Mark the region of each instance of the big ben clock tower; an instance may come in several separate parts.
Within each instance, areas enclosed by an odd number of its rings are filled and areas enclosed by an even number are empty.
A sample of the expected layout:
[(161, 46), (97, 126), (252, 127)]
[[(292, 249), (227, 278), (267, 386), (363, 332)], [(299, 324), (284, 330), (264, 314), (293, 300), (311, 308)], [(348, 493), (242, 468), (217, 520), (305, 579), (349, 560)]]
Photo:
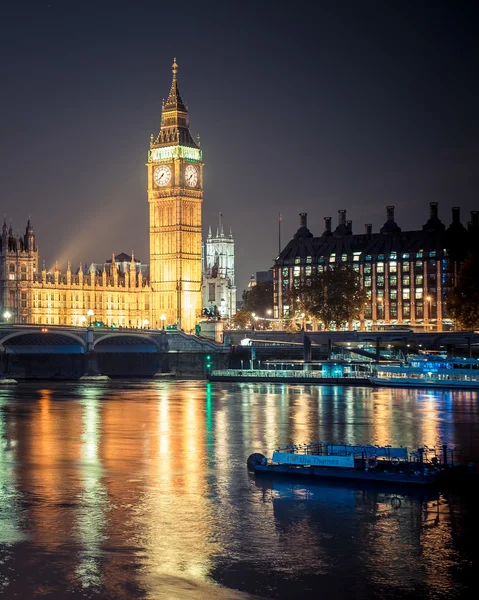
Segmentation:
[(150, 210), (150, 283), (152, 289), (151, 300), (151, 321), (153, 326), (161, 326), (165, 323), (178, 325), (188, 333), (192, 330), (201, 311), (201, 286), (202, 282), (201, 235), (203, 189), (202, 182), (202, 153), (189, 132), (187, 109), (180, 96), (177, 81), (177, 64), (174, 58), (172, 83), (168, 97), (162, 108), (161, 128), (156, 140), (152, 135), (148, 160), (148, 198)]

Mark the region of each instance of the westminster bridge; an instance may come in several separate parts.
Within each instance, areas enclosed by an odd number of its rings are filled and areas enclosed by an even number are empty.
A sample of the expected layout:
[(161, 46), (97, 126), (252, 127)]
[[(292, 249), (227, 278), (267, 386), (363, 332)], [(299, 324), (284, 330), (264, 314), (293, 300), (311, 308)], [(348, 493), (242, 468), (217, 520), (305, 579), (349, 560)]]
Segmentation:
[(256, 358), (255, 367), (265, 360), (283, 360), (308, 358), (325, 359), (342, 352), (359, 359), (365, 357), (374, 359), (395, 358), (423, 350), (445, 351), (452, 355), (479, 356), (479, 333), (471, 331), (431, 332), (415, 332), (407, 330), (364, 332), (354, 331), (289, 333), (284, 331), (225, 330), (225, 344), (219, 344), (208, 339), (178, 331), (147, 329), (80, 327), (37, 325), (14, 325), (2, 324), (0, 328), (0, 377), (74, 379), (86, 374), (101, 374), (119, 377), (147, 377), (168, 373), (184, 376), (205, 377), (210, 369), (238, 368), (251, 363), (251, 358)]
[(0, 325), (0, 377), (76, 379), (83, 375), (136, 376), (151, 376), (170, 372), (178, 375), (205, 376), (209, 368), (224, 368), (228, 366), (229, 349), (208, 339), (186, 334), (181, 331), (146, 329), (53, 326), (45, 325), (5, 325)]

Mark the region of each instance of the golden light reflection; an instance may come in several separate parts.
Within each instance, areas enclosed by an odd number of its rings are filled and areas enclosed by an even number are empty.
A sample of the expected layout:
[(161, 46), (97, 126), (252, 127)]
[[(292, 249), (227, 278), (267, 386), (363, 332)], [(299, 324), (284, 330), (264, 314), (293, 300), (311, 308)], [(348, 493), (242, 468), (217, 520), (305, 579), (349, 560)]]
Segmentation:
[[(153, 595), (162, 593), (161, 582), (165, 576), (179, 577), (202, 582), (209, 581), (209, 575), (212, 565), (212, 555), (219, 551), (219, 547), (211, 538), (212, 507), (207, 486), (206, 438), (208, 434), (206, 427), (205, 395), (203, 389), (199, 393), (193, 386), (175, 393), (159, 397), (158, 404), (156, 431), (159, 438), (158, 453), (148, 461), (149, 467), (147, 474), (148, 488), (133, 519), (148, 559), (142, 571), (142, 578)], [(170, 495), (174, 489), (174, 498)]]
[(79, 553), (79, 563), (75, 570), (76, 576), (84, 590), (100, 586), (102, 582), (102, 572), (100, 563), (101, 547), (105, 538), (104, 533), (108, 501), (106, 491), (102, 482), (103, 472), (99, 448), (101, 437), (101, 390), (93, 388), (89, 388), (81, 402), (83, 409), (82, 429), (79, 467), (82, 489), (80, 494), (81, 504), (75, 530), (82, 547)]

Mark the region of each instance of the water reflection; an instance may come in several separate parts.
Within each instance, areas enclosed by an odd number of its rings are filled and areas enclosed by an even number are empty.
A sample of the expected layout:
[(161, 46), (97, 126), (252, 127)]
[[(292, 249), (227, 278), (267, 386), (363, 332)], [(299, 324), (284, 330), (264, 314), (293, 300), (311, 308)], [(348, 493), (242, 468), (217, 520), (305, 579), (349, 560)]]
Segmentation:
[[(252, 595), (280, 598), (316, 598), (320, 589), (325, 598), (341, 595), (357, 598), (409, 597), (438, 598), (463, 597), (472, 584), (473, 531), (477, 521), (472, 502), (460, 497), (361, 487), (250, 478), (245, 471), (246, 458), (253, 450), (269, 454), (277, 446), (320, 439), (356, 443), (419, 445), (460, 444), (471, 458), (479, 459), (478, 395), (470, 392), (433, 393), (398, 390), (251, 384), (224, 385), (199, 382), (149, 382), (114, 384), (102, 385), (25, 385), (1, 394), (0, 408), (0, 583), (20, 597), (59, 593), (57, 597), (88, 597), (95, 594), (102, 598), (228, 598)], [(26, 571), (36, 573), (28, 580), (18, 575)]]
[(103, 481), (103, 471), (100, 453), (101, 427), (101, 389), (89, 388), (83, 394), (80, 403), (83, 408), (82, 428), (80, 454), (78, 465), (81, 487), (78, 500), (77, 519), (75, 530), (81, 548), (78, 557), (78, 564), (75, 570), (76, 576), (83, 589), (96, 588), (102, 584), (102, 575), (100, 561), (102, 549), (102, 543), (108, 539), (104, 533), (106, 521), (106, 514), (109, 509), (109, 503), (106, 490)]

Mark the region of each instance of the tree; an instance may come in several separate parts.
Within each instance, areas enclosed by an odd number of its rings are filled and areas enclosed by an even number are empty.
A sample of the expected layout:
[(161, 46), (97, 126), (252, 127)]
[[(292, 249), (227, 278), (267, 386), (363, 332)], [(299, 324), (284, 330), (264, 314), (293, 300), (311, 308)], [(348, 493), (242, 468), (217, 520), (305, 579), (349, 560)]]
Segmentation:
[(448, 312), (455, 322), (461, 327), (465, 329), (475, 329), (479, 327), (479, 255), (470, 253), (460, 270), (456, 286), (450, 294), (447, 300), (447, 306)]
[(243, 310), (238, 311), (232, 316), (231, 320), (231, 324), (236, 327), (240, 329), (245, 329), (250, 326), (253, 319), (251, 312)]
[(269, 316), (268, 311), (273, 309), (273, 281), (267, 281), (265, 282), (259, 282), (254, 286), (243, 292), (242, 296), (244, 303), (242, 309), (244, 311), (256, 314), (265, 317)]
[(350, 266), (343, 263), (338, 263), (321, 272), (313, 271), (311, 276), (295, 280), (293, 287), (289, 292), (283, 295), (283, 304), (289, 304), (291, 316), (303, 313), (321, 321), (326, 329), (330, 329), (333, 325), (337, 328), (342, 327), (350, 321), (358, 318), (367, 301), (366, 293), (361, 287), (359, 274)]

